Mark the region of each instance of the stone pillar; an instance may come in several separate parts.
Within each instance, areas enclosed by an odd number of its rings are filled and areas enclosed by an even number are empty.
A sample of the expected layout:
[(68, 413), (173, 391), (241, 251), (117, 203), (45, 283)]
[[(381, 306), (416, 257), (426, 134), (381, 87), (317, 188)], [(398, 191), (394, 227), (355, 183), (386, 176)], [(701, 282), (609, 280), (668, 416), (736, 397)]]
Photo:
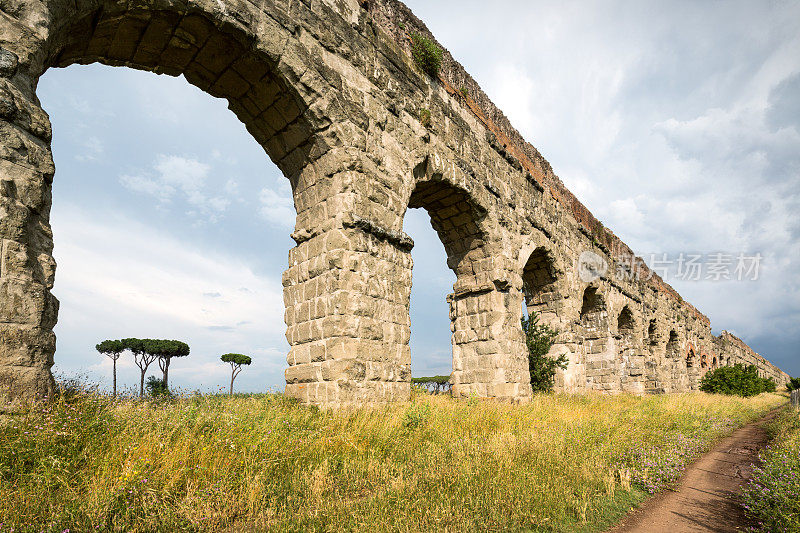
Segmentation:
[(288, 358), (289, 367), (286, 371), (286, 394), (317, 405), (335, 405), (393, 401), (407, 399), (410, 393), (411, 359), (409, 346), (410, 326), (408, 315), (411, 281), (411, 258), (408, 252), (398, 248), (396, 243), (383, 241), (358, 227), (343, 227), (329, 230), (297, 245), (290, 253), (290, 266), (283, 278), (288, 342), (291, 346)]
[(51, 130), (48, 118), (39, 106), (29, 77), (21, 73), (16, 53), (0, 47), (0, 402), (13, 404), (52, 394), (53, 384), (50, 372), (55, 348), (55, 337), (52, 331), (57, 319), (58, 302), (49, 291), (53, 285), (55, 263), (52, 257), (52, 234), (49, 223), (51, 189), (54, 167), (50, 146)]
[(516, 401), (527, 401), (532, 396), (524, 336), (520, 325), (523, 299), (521, 278), (511, 266), (511, 261), (501, 256), (495, 258), (491, 257), (475, 262), (476, 276), (460, 276), (454, 287), (454, 293), (449, 296), (453, 351), (452, 395), (456, 397), (487, 397)]
[(666, 392), (665, 384), (666, 380), (664, 374), (664, 353), (663, 326), (658, 322), (656, 318), (651, 318), (647, 323), (647, 334), (644, 341), (646, 345), (647, 352), (645, 355), (645, 392), (651, 394), (660, 394)]
[(359, 156), (332, 150), (319, 161), (309, 164), (299, 177), (295, 192), (295, 202), (298, 213), (296, 230), (292, 235), (298, 245), (289, 253), (289, 267), (283, 275), (285, 315), (290, 350), (287, 359), (289, 366), (285, 372), (287, 395), (320, 406), (348, 405), (409, 399), (410, 393), (411, 365), (409, 307), (410, 297), (413, 241), (403, 233), (387, 229), (400, 226), (389, 210), (375, 208), (368, 195), (358, 193), (361, 187), (378, 187), (374, 176), (363, 171), (364, 165), (351, 162)]

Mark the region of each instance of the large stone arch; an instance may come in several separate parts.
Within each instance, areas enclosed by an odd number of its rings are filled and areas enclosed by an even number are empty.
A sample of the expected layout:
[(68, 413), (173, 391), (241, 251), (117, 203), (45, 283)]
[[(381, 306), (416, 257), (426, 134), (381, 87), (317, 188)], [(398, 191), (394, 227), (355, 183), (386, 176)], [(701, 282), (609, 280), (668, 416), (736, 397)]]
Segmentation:
[[(283, 278), (290, 366), (287, 372), (287, 393), (318, 404), (357, 398), (365, 380), (364, 367), (388, 382), (381, 391), (369, 390), (367, 394), (379, 400), (393, 397), (392, 380), (407, 380), (401, 372), (370, 367), (368, 360), (356, 365), (336, 359), (338, 354), (364, 355), (364, 345), (377, 338), (388, 339), (395, 352), (407, 341), (407, 333), (385, 311), (353, 333), (350, 327), (375, 287), (356, 285), (356, 272), (343, 273), (340, 266), (345, 250), (358, 253), (353, 237), (366, 237), (354, 224), (365, 204), (355, 205), (352, 183), (371, 181), (364, 163), (364, 148), (358, 144), (361, 116), (356, 110), (364, 95), (348, 93), (343, 74), (326, 64), (324, 39), (307, 38), (314, 28), (328, 28), (326, 18), (338, 22), (336, 32), (356, 34), (347, 19), (360, 6), (341, 3), (335, 10), (324, 3), (296, 14), (290, 2), (265, 2), (258, 8), (246, 2), (174, 2), (157, 0), (147, 4), (107, 1), (80, 1), (74, 4), (25, 2), (0, 24), (3, 36), (15, 35), (15, 39), (2, 38), (4, 67), (0, 81), (0, 91), (4, 104), (0, 124), (3, 191), (0, 231), (3, 259), (0, 274), (0, 368), (13, 379), (12, 396), (27, 397), (50, 394), (58, 302), (50, 291), (54, 285), (53, 234), (49, 224), (51, 185), (55, 172), (50, 145), (52, 133), (48, 118), (35, 95), (38, 78), (49, 68), (96, 62), (179, 76), (213, 96), (226, 99), (233, 111), (291, 183), (297, 215), (290, 265)], [(349, 379), (356, 384), (343, 398), (338, 395)], [(335, 373), (340, 382), (326, 381), (324, 373)], [(305, 20), (302, 30), (293, 19), (296, 15)], [(303, 362), (323, 362), (310, 370)], [(351, 317), (348, 324), (341, 324), (342, 315)]]

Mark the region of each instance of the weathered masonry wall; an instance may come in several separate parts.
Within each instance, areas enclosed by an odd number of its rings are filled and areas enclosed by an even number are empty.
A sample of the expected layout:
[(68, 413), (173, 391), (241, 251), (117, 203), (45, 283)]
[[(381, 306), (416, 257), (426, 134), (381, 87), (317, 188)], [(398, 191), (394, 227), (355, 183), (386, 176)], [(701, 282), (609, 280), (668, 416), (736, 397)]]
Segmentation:
[[(447, 263), (457, 276), (449, 301), (453, 352), (452, 394), (524, 401), (531, 395), (520, 319), (523, 303), (561, 331), (552, 354), (568, 353), (570, 367), (559, 376), (558, 387), (570, 391), (674, 392), (695, 389), (701, 376), (714, 366), (748, 361), (782, 384), (788, 377), (731, 335), (712, 336), (709, 321), (648, 269), (565, 188), (544, 158), (518, 134), (460, 65), (446, 52), (440, 76), (434, 80), (414, 66), (409, 53), (411, 32), (430, 34), (405, 6), (394, 0), (192, 0), (6, 0), (0, 7), (0, 356), (0, 393), (15, 401), (50, 393), (58, 301), (51, 293), (56, 275), (49, 215), (54, 175), (50, 123), (36, 96), (37, 79), (49, 68), (96, 62), (180, 76), (215, 97), (222, 97), (291, 183), (297, 215), (289, 264), (283, 278), (289, 344), (286, 393), (309, 403), (335, 405), (404, 399), (410, 395), (409, 306), (413, 242), (402, 230), (407, 208), (425, 208), (447, 252)], [(587, 254), (609, 268), (595, 279), (585, 277)], [(637, 270), (645, 275), (637, 278), (625, 274)]]

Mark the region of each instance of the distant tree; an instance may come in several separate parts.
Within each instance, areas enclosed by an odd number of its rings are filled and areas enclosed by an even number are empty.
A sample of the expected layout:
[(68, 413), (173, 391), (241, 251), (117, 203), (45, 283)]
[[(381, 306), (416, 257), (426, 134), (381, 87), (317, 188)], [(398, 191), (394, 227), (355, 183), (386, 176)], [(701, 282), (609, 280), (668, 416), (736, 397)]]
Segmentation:
[(232, 353), (228, 353), (221, 356), (221, 361), (231, 364), (232, 371), (229, 394), (232, 395), (233, 391), (233, 385), (235, 379), (241, 371), (243, 365), (250, 365), (252, 361), (250, 357), (242, 354)]
[(753, 365), (745, 366), (738, 363), (733, 366), (721, 367), (707, 373), (701, 381), (700, 390), (705, 392), (748, 397), (757, 395), (763, 392), (774, 392), (776, 383), (770, 378), (761, 378), (758, 374), (758, 369)]
[(126, 348), (132, 352), (136, 364), (140, 370), (140, 398), (144, 398), (144, 388), (145, 376), (148, 368), (156, 358), (156, 355), (148, 350), (153, 348), (152, 344), (152, 340), (148, 339), (126, 338), (121, 341)]
[(548, 354), (559, 332), (547, 325), (539, 324), (539, 317), (537, 313), (533, 312), (528, 319), (522, 318), (522, 327), (525, 337), (528, 355), (530, 378), (533, 392), (547, 392), (552, 390), (557, 369), (566, 369), (568, 362), (568, 357), (564, 353), (556, 358), (549, 357)]
[(163, 387), (168, 390), (168, 375), (170, 363), (173, 357), (184, 357), (189, 355), (190, 349), (188, 345), (182, 341), (172, 340), (148, 340), (147, 347), (149, 352), (157, 357), (159, 366), (162, 372), (162, 379)]
[(100, 353), (105, 355), (112, 359), (113, 363), (113, 396), (116, 397), (117, 393), (117, 379), (116, 364), (122, 352), (124, 352), (126, 348), (122, 342), (118, 340), (105, 340), (96, 345), (96, 350)]
[(787, 390), (792, 391), (798, 389), (800, 389), (800, 377), (796, 377), (794, 378), (790, 378), (790, 380), (787, 384)]
[(436, 375), (438, 376), (422, 377), (416, 377), (411, 379), (412, 384), (419, 386), (430, 392), (437, 393), (450, 391), (451, 386), (450, 381), (451, 375)]

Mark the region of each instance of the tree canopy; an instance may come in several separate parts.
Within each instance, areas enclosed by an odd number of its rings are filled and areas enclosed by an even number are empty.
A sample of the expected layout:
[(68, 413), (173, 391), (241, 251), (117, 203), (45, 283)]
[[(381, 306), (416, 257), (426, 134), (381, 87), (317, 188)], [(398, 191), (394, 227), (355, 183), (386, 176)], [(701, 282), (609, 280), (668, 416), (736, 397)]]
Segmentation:
[(436, 375), (438, 376), (420, 377), (412, 377), (411, 381), (413, 385), (417, 385), (431, 392), (439, 393), (440, 392), (446, 392), (450, 390), (451, 386), (450, 380), (451, 376), (449, 375)]
[(242, 354), (234, 353), (228, 353), (221, 356), (220, 359), (224, 362), (233, 364), (238, 365), (250, 365), (252, 361), (251, 357)]
[(189, 346), (185, 342), (174, 340), (152, 339), (144, 339), (145, 347), (147, 352), (158, 357), (164, 358), (181, 357), (188, 356), (190, 352)]
[(96, 349), (99, 353), (110, 356), (110, 357), (117, 356), (121, 353), (126, 349), (125, 345), (119, 340), (105, 340), (96, 345)]
[(125, 338), (120, 341), (125, 349), (129, 350), (133, 353), (135, 362), (140, 369), (140, 397), (144, 396), (144, 380), (147, 369), (154, 360), (159, 358), (159, 364), (164, 374), (163, 380), (166, 387), (167, 382), (169, 362), (172, 357), (182, 357), (188, 355), (190, 352), (189, 346), (184, 342), (175, 340), (153, 339)]

